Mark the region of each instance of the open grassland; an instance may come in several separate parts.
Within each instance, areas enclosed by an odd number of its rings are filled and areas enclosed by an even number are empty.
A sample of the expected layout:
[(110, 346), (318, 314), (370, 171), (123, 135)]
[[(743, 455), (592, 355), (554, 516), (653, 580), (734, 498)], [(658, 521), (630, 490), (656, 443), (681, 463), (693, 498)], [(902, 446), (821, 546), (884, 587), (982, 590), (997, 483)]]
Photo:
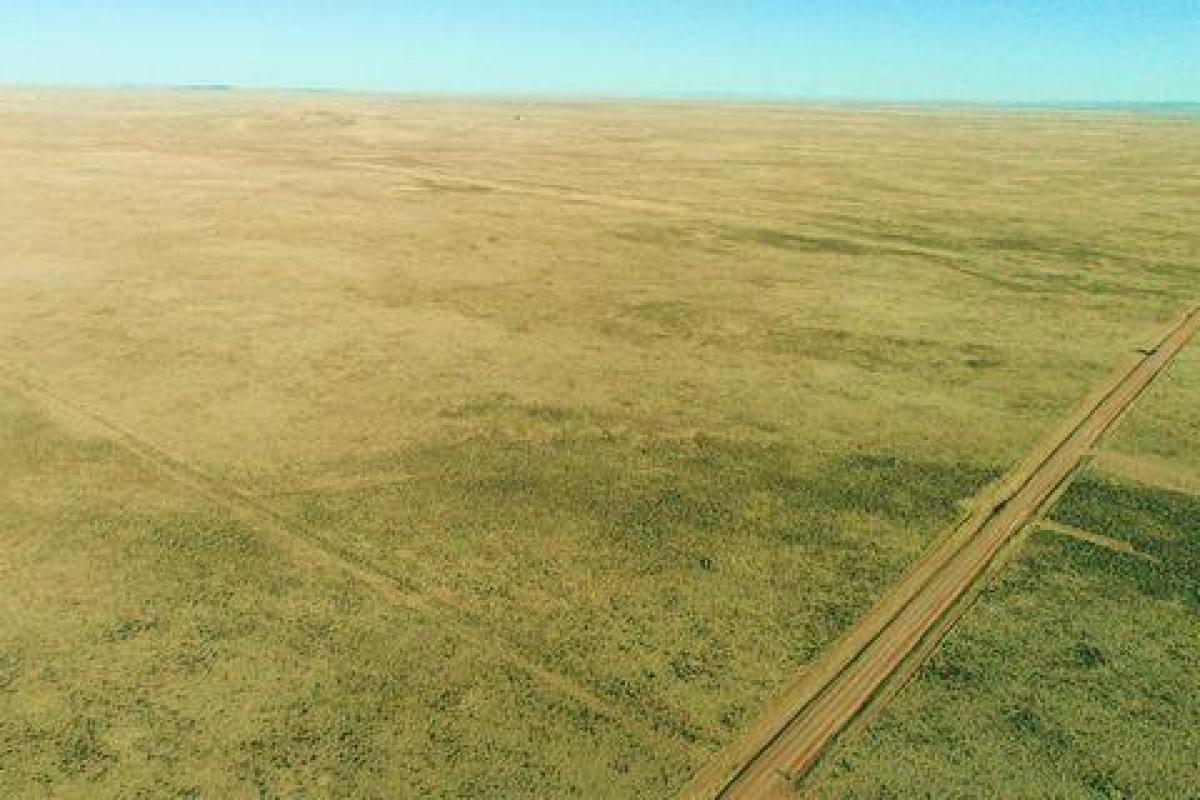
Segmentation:
[[(1200, 121), (1183, 117), (783, 107), (437, 103), (323, 95), (6, 93), (0, 96), (0, 321), (4, 522), (0, 567), (25, 600), (4, 605), (5, 720), (0, 779), (13, 795), (42, 790), (119, 795), (169, 779), (208, 796), (319, 787), (332, 794), (664, 796), (745, 727), (780, 686), (853, 621), (958, 513), (960, 503), (996, 476), (1120, 360), (1194, 300), (1200, 207), (1188, 165), (1200, 157)], [(66, 406), (115, 424), (78, 435), (60, 431)], [(205, 493), (163, 474), (164, 460), (206, 477)], [(415, 599), (409, 607), (367, 590), (364, 575)], [(163, 459), (131, 463), (115, 442), (136, 443)], [(167, 723), (179, 727), (177, 750), (151, 748)], [(288, 539), (339, 553), (312, 563)], [(78, 768), (65, 756), (79, 742), (98, 757)], [(252, 501), (262, 526), (229, 511)], [(177, 660), (198, 649), (205, 657), (176, 674)]]
[(453, 635), (437, 617), (418, 607), (387, 605), (359, 582), (294, 548), (286, 538), (265, 536), (170, 481), (93, 431), (54, 421), (7, 393), (0, 394), (0, 534), (3, 538), (0, 644), (0, 797), (12, 797), (312, 797), (471, 796), (575, 796), (661, 794), (687, 774), (687, 751), (627, 731), (495, 658), (488, 648)]
[[(1097, 462), (1122, 468), (1121, 474), (1089, 470), (1067, 492), (1028, 547), (943, 644), (942, 648), (859, 741), (831, 760), (815, 795), (833, 798), (885, 798), (978, 795), (1080, 798), (1197, 798), (1197, 754), (1200, 750), (1200, 569), (1200, 492), (1161, 487), (1160, 476), (1178, 474), (1178, 462), (1189, 461), (1200, 441), (1195, 434), (1197, 350), (1193, 347), (1143, 400), (1112, 445), (1153, 452), (1153, 468), (1131, 457)], [(1160, 436), (1175, 430), (1182, 446)]]

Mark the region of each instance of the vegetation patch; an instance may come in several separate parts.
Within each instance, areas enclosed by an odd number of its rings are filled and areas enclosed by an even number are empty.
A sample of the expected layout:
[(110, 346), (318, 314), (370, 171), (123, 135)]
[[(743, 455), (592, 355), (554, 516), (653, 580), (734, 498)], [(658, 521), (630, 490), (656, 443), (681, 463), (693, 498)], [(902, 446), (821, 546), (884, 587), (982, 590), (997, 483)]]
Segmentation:
[[(331, 536), (355, 530), (354, 546), (366, 557), (456, 594), (462, 607), (508, 641), (684, 740), (716, 747), (736, 732), (735, 723), (764, 701), (789, 669), (809, 658), (867, 608), (892, 575), (919, 551), (925, 540), (958, 516), (961, 501), (995, 478), (998, 470), (977, 465), (929, 462), (892, 455), (844, 455), (818, 460), (776, 441), (697, 435), (683, 439), (654, 439), (613, 431), (580, 429), (559, 421), (552, 436), (520, 407), (507, 403), (480, 413), (512, 412), (510, 422), (533, 426), (522, 438), (481, 437), (398, 455), (387, 467), (412, 473), (414, 479), (388, 488), (309, 495), (295, 506), (296, 513)], [(413, 560), (393, 560), (397, 551), (416, 554)]]

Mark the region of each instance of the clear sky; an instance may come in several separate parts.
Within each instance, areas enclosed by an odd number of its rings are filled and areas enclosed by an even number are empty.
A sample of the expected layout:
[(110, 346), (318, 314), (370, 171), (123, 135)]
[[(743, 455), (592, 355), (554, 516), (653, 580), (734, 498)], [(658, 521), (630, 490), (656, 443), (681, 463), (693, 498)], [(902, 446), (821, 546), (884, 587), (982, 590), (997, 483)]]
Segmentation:
[(417, 92), (618, 95), (718, 95), (831, 99), (1032, 102), (1200, 102), (1200, 0), (860, 0), (639, 0), (447, 0), (420, 2), (353, 0), (0, 0), (0, 82), (56, 84), (229, 84), (276, 87), (320, 87)]

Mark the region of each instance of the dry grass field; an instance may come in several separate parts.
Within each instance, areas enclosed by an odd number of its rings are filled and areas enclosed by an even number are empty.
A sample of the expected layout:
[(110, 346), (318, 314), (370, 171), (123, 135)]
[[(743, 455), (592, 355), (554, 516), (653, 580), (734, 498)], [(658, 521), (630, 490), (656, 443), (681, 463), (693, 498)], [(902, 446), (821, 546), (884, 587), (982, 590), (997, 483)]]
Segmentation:
[[(1169, 115), (779, 106), (441, 102), (382, 97), (234, 92), (88, 93), (0, 91), (0, 610), (0, 796), (667, 797), (751, 722), (778, 689), (859, 615), (977, 493), (1121, 360), (1195, 300), (1200, 274), (1200, 119)], [(1185, 394), (1129, 421), (1130, 448), (1197, 470), (1195, 415), (1196, 381)]]

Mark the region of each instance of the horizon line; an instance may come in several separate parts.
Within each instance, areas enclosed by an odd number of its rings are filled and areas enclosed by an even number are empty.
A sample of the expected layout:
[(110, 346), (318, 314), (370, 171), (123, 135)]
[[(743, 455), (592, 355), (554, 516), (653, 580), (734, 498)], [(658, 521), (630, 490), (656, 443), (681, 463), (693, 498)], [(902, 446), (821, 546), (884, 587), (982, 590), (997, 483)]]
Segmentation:
[(604, 92), (566, 91), (523, 91), (432, 89), (390, 89), (335, 86), (247, 84), (217, 82), (173, 83), (138, 82), (96, 83), (66, 83), (0, 80), (0, 87), (15, 89), (83, 91), (152, 91), (278, 93), (385, 96), (420, 99), (471, 99), (505, 101), (584, 102), (602, 103), (611, 102), (692, 102), (803, 105), (882, 106), (932, 107), (937, 106), (1095, 110), (1112, 109), (1200, 109), (1200, 100), (1163, 99), (1151, 100), (1107, 99), (1067, 100), (940, 98), (933, 96), (923, 98), (852, 95), (830, 95), (791, 93), (762, 93), (731, 91), (626, 91), (612, 90)]

